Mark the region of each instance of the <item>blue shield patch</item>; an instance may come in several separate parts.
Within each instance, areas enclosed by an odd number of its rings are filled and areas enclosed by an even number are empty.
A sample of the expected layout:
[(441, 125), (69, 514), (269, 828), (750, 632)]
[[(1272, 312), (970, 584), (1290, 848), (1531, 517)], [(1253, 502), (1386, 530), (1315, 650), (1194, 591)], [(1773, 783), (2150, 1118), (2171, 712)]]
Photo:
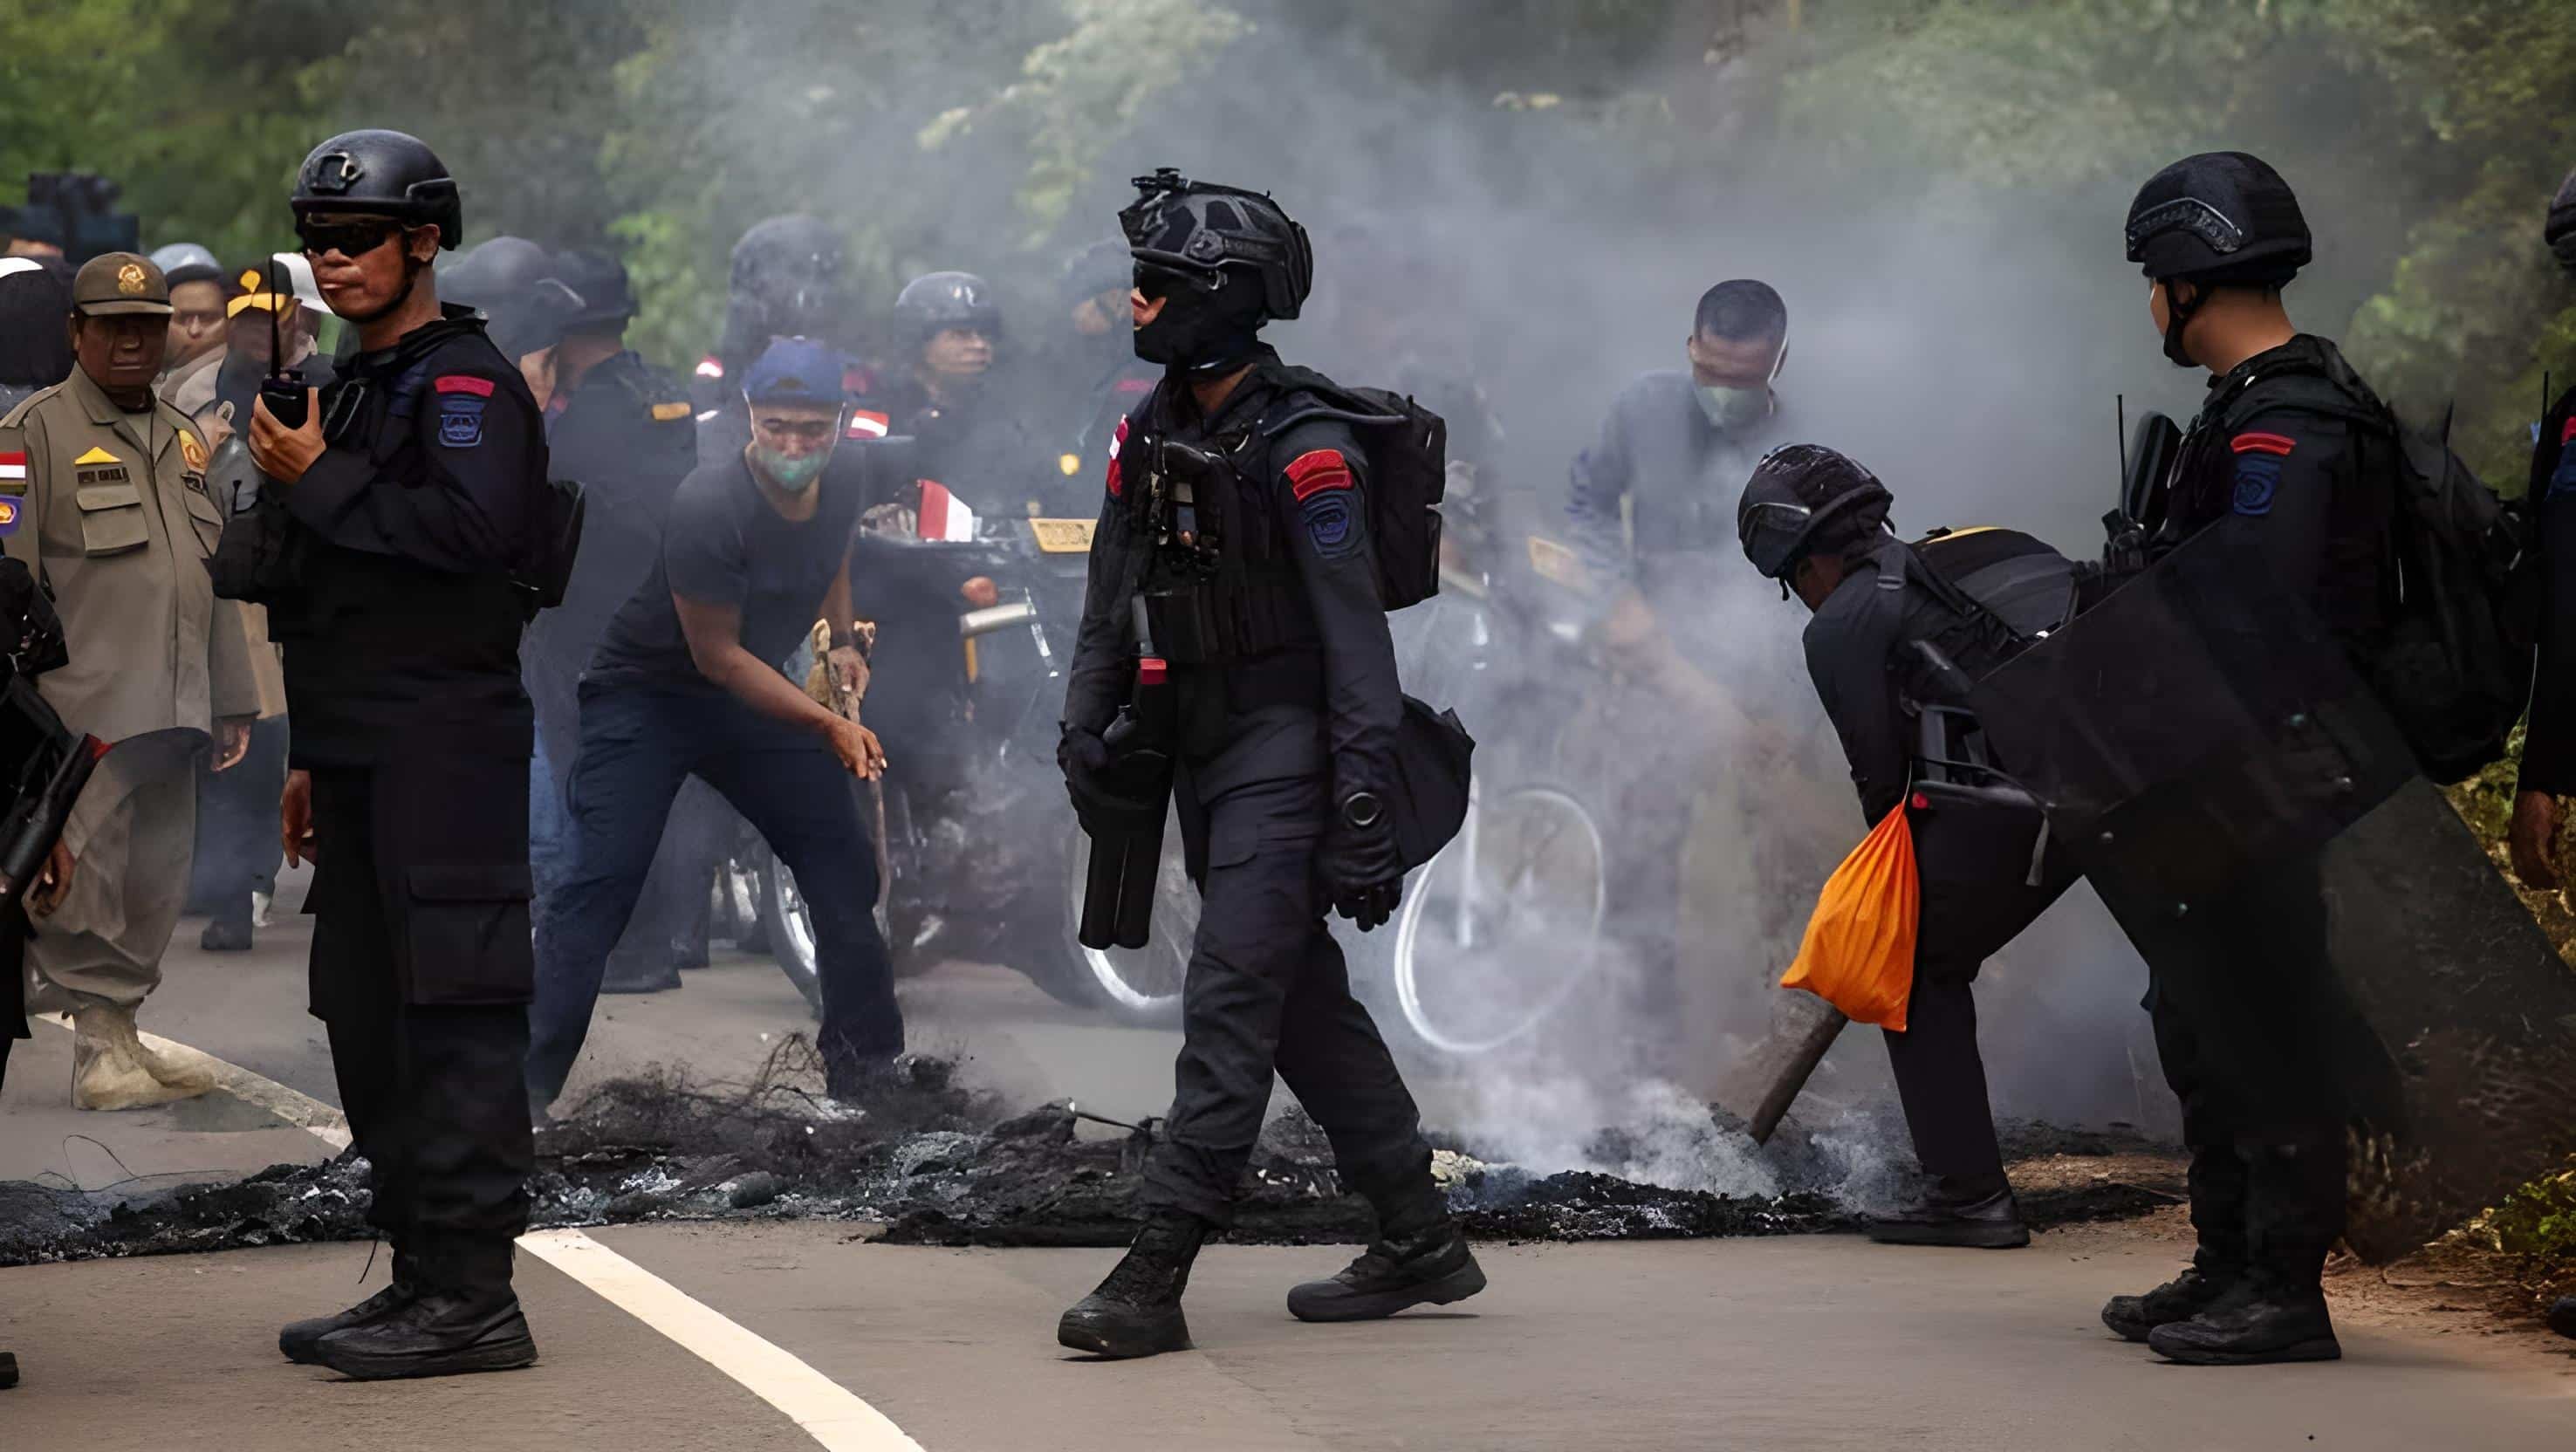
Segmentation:
[(2279, 460), (2270, 455), (2248, 455), (2239, 457), (2233, 486), (2232, 507), (2235, 514), (2248, 516), (2264, 516), (2270, 512), (2281, 475)]
[(2570, 441), (2563, 450), (2555, 470), (2549, 481), (2547, 496), (2553, 498), (2576, 491), (2576, 441)]
[(1302, 519), (1307, 532), (1319, 555), (1326, 559), (1342, 559), (1357, 547), (1359, 535), (1352, 506), (1351, 492), (1345, 488), (1316, 493), (1301, 508)]
[(470, 395), (444, 394), (439, 397), (439, 434), (442, 444), (451, 448), (463, 449), (477, 447), (482, 442), (486, 399)]

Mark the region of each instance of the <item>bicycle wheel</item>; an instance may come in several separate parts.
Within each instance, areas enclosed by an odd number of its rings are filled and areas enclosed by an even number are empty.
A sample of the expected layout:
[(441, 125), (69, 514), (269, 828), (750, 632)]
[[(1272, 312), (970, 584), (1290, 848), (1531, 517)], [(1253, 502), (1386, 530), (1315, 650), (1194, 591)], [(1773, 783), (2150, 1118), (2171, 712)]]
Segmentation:
[(1598, 821), (1575, 794), (1559, 787), (1532, 784), (1497, 792), (1479, 791), (1459, 835), (1420, 872), (1398, 916), (1392, 970), (1399, 1006), (1413, 1034), (1436, 1050), (1462, 1056), (1490, 1052), (1531, 1032), (1568, 1003), (1597, 971), (1607, 888), (1607, 852)]

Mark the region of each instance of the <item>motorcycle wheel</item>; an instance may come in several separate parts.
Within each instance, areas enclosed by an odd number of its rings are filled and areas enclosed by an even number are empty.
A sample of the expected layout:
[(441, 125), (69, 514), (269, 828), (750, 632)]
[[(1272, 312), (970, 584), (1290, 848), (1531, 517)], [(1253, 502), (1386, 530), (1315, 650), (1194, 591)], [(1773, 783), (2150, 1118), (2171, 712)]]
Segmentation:
[(730, 856), (719, 863), (712, 885), (711, 937), (733, 942), (742, 952), (766, 952), (764, 917), (768, 887), (764, 865), (766, 850)]
[(1067, 830), (1060, 950), (1064, 956), (1059, 972), (1031, 976), (1060, 1001), (1097, 1010), (1129, 1026), (1167, 1028), (1180, 1024), (1184, 976), (1193, 948), (1200, 904), (1197, 892), (1187, 877), (1180, 832), (1167, 830), (1158, 878), (1150, 943), (1144, 949), (1090, 949), (1077, 940), (1089, 857), (1089, 839), (1076, 825)]
[(762, 890), (759, 894), (760, 921), (774, 961), (807, 1002), (817, 1019), (823, 1012), (815, 934), (812, 917), (791, 871), (773, 856), (765, 856), (761, 869)]
[(1607, 847), (1596, 817), (1574, 793), (1552, 785), (1528, 784), (1493, 793), (1478, 789), (1461, 832), (1417, 874), (1398, 913), (1391, 965), (1397, 1001), (1408, 1028), (1425, 1046), (1456, 1057), (1483, 1054), (1526, 1036), (1566, 1005), (1598, 970), (1607, 892)]

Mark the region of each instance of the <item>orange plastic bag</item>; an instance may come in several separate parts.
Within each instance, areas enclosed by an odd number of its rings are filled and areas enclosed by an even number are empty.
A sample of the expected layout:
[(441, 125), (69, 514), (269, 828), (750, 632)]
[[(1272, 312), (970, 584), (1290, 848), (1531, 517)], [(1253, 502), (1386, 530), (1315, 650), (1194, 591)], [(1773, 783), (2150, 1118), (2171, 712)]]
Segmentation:
[(1918, 926), (1919, 886), (1914, 850), (1904, 804), (1898, 806), (1849, 854), (1824, 885), (1797, 955), (1781, 986), (1804, 989), (1826, 999), (1851, 1020), (1902, 1032), (1906, 1027)]

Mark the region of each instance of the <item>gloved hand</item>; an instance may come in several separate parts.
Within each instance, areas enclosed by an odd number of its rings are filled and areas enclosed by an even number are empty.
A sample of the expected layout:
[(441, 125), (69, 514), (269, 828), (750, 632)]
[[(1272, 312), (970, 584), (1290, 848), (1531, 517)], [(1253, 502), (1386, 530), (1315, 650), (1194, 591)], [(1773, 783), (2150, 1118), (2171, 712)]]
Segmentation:
[(1058, 758), (1076, 814), (1088, 835), (1160, 828), (1168, 794), (1169, 757), (1153, 750), (1132, 751), (1123, 756), (1115, 754), (1099, 734), (1067, 723), (1060, 738)]
[(1393, 820), (1375, 794), (1360, 792), (1345, 798), (1328, 821), (1318, 859), (1326, 890), (1335, 909), (1366, 932), (1389, 921), (1402, 900), (1403, 871)]

